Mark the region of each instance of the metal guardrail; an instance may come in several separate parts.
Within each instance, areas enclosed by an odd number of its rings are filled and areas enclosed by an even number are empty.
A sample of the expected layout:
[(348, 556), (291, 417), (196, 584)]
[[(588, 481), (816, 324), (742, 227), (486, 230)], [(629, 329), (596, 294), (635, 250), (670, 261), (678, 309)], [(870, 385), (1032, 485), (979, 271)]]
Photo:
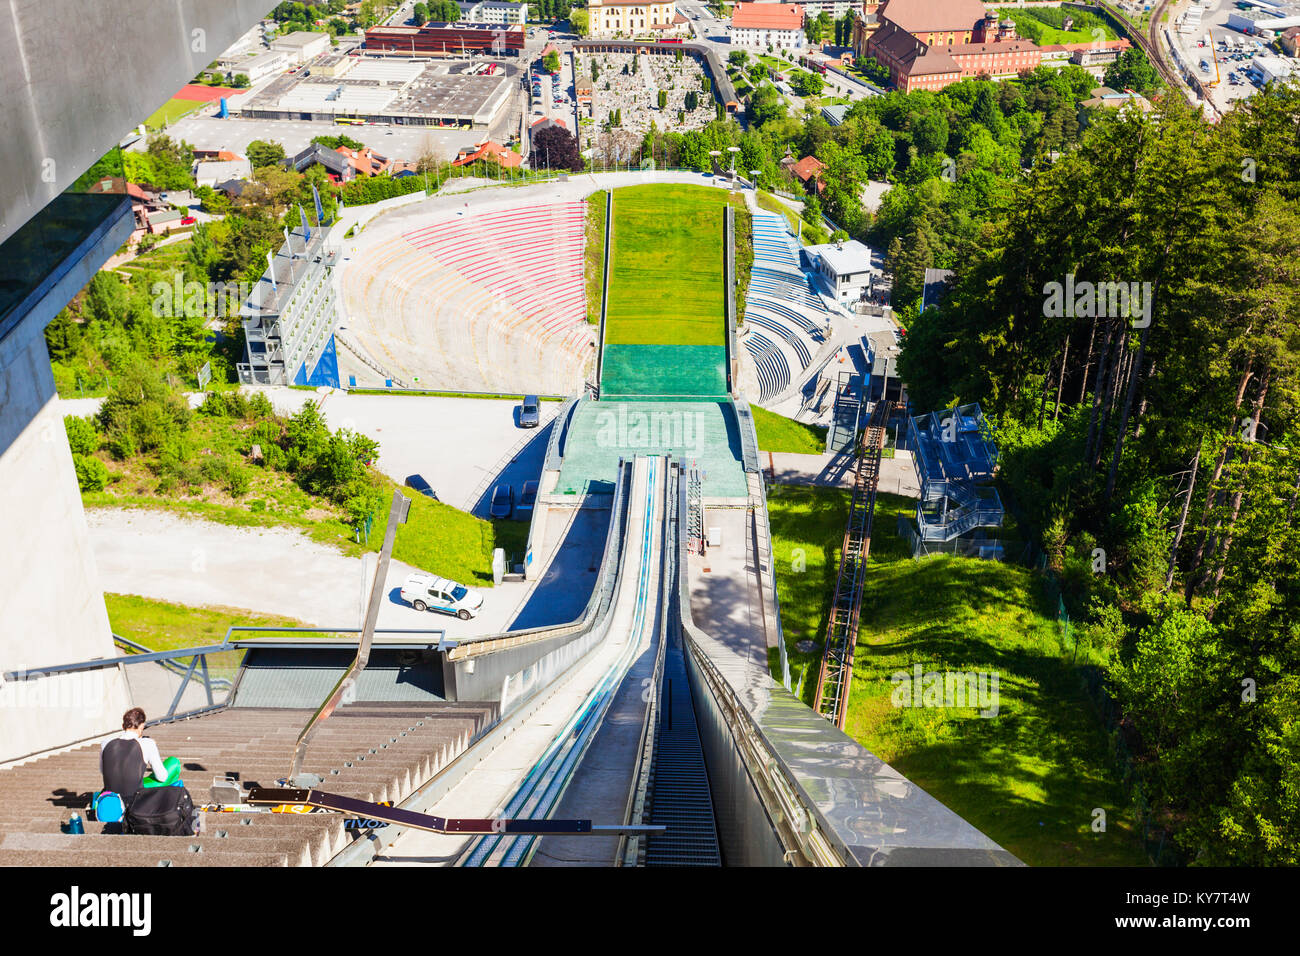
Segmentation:
[[(112, 636), (115, 643), (139, 654), (153, 653), (152, 649), (132, 641), (114, 632)], [(157, 662), (164, 668), (182, 677), (186, 675), (187, 669), (172, 659), (162, 659)], [(211, 686), (220, 689), (229, 689), (232, 685), (231, 681), (225, 678), (211, 678)]]
[[(787, 855), (797, 854), (797, 862), (814, 865), (834, 866), (853, 865), (852, 856), (823, 832), (819, 814), (802, 800), (799, 789), (783, 768), (773, 749), (731, 685), (710, 659), (703, 645), (713, 641), (694, 624), (690, 609), (690, 597), (686, 537), (679, 534), (677, 538), (678, 586), (676, 597), (684, 645), (723, 715), (738, 752), (781, 843), (787, 850)], [(679, 492), (678, 527), (685, 527), (687, 503), (685, 495)]]
[[(119, 668), (154, 663), (182, 679), (163, 716), (147, 721), (150, 727), (220, 710), (227, 706), (236, 682), (226, 678), (211, 676), (210, 658), (219, 654), (240, 651), (255, 647), (347, 647), (356, 645), (356, 640), (333, 638), (308, 638), (308, 634), (361, 634), (357, 628), (325, 628), (251, 627), (231, 625), (221, 643), (154, 652), (114, 634), (113, 639), (141, 652), (110, 658), (98, 658), (3, 673), (4, 681), (23, 681), (58, 675)], [(375, 647), (420, 646), (442, 649), (454, 648), (457, 642), (448, 642), (443, 629), (383, 629), (375, 632), (384, 635), (421, 635), (424, 639), (408, 638), (398, 642), (382, 639), (375, 641)], [(195, 685), (203, 686), (206, 705), (183, 711), (178, 710), (185, 693)], [(264, 632), (278, 635), (295, 634), (303, 637), (266, 641), (255, 639), (231, 639), (236, 632)], [(226, 691), (226, 698), (218, 703), (216, 692)]]
[(557, 470), (561, 467), (562, 454), (560, 450), (563, 434), (566, 430), (568, 421), (581, 397), (580, 393), (569, 396), (559, 410), (552, 422), (552, 432), (549, 439), (543, 466), (543, 471)]
[(757, 442), (751, 407), (747, 400), (739, 398), (733, 400), (740, 426), (740, 433), (743, 470), (747, 472), (756, 472), (761, 471)]

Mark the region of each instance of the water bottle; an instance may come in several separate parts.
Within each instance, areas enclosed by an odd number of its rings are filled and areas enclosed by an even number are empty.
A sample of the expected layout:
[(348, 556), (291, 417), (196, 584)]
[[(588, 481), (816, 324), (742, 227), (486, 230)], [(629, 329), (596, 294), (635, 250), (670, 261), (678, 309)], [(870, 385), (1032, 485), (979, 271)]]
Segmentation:
[(77, 813), (73, 813), (70, 818), (69, 823), (69, 833), (74, 834), (84, 834), (84, 827), (82, 817)]

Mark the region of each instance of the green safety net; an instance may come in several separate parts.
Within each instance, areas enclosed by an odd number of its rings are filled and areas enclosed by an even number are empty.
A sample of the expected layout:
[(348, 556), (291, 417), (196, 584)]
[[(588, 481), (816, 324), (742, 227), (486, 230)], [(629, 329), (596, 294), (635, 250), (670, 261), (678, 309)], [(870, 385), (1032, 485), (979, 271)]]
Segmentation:
[(685, 345), (607, 345), (604, 351), (601, 375), (600, 392), (602, 399), (641, 397), (690, 398), (721, 398), (727, 396), (726, 377), (726, 348), (721, 346)]

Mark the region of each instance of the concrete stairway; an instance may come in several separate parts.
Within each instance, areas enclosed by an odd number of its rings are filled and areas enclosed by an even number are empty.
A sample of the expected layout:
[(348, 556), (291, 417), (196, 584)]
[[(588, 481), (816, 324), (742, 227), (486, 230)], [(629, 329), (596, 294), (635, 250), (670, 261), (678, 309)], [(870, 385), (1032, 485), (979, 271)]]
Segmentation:
[[(0, 771), (0, 865), (155, 866), (321, 866), (352, 841), (340, 814), (204, 812), (200, 835), (193, 837), (144, 837), (105, 833), (105, 826), (88, 819), (91, 794), (102, 786), (98, 766), (99, 745), (89, 745)], [(493, 703), (358, 703), (342, 708), (321, 727), (307, 753), (303, 769), (326, 778), (319, 789), (365, 800), (401, 802), (462, 752), (496, 720)], [(213, 777), (236, 776), (244, 786), (273, 786), (288, 773), (294, 741), (311, 712), (297, 709), (236, 708), (150, 730), (163, 755), (180, 757), (184, 780), (197, 806), (206, 805)], [(86, 820), (85, 835), (61, 834), (61, 826), (74, 811)]]

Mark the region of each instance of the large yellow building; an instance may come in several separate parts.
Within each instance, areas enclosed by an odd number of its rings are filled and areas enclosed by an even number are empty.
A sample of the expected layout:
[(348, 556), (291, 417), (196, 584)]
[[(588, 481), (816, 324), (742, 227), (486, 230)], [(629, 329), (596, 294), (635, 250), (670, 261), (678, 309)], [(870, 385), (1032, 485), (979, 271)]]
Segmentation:
[(590, 34), (594, 37), (623, 35), (628, 36), (643, 35), (650, 31), (669, 33), (678, 31), (686, 22), (686, 18), (676, 11), (675, 0), (664, 2), (646, 2), (642, 0), (589, 0), (588, 9)]

